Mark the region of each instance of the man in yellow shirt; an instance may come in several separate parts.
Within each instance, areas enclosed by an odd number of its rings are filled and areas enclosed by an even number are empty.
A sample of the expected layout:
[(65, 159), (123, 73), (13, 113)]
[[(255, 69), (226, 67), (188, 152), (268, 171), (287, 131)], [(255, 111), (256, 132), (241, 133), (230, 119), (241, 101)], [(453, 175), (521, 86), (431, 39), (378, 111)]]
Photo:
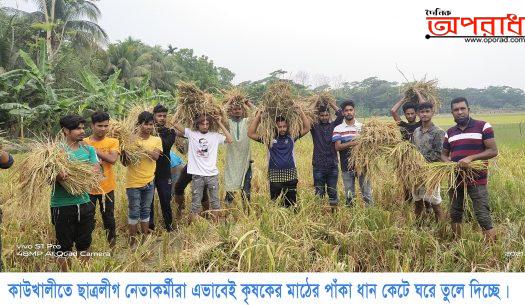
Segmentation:
[[(145, 111), (138, 116), (137, 126), (138, 128), (138, 144), (146, 150), (148, 155), (141, 158), (138, 163), (127, 165), (126, 186), (126, 191), (128, 199), (128, 226), (131, 246), (135, 243), (135, 236), (138, 231), (138, 223), (140, 222), (141, 230), (143, 234), (149, 234), (149, 223), (151, 204), (154, 194), (154, 177), (157, 161), (162, 152), (162, 143), (160, 138), (151, 135), (154, 129), (154, 117), (152, 113)], [(125, 155), (125, 150), (122, 154)]]
[(113, 167), (119, 156), (119, 141), (114, 138), (106, 137), (108, 130), (110, 116), (105, 112), (96, 112), (91, 116), (92, 124), (92, 135), (84, 140), (88, 145), (92, 145), (95, 149), (103, 170), (104, 178), (101, 182), (99, 188), (94, 190), (90, 194), (90, 200), (96, 207), (97, 203), (100, 205), (100, 210), (107, 239), (111, 247), (115, 246), (116, 238), (116, 228), (114, 212), (114, 206), (115, 200), (114, 191), (116, 187), (116, 180)]

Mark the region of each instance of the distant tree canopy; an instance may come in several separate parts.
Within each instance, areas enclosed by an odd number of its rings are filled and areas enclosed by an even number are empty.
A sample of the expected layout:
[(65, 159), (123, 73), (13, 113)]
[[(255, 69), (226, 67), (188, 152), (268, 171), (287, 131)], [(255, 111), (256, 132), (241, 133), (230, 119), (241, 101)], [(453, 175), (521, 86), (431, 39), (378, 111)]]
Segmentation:
[[(179, 81), (191, 81), (204, 90), (217, 95), (232, 85), (235, 74), (227, 68), (216, 66), (209, 57), (196, 55), (192, 49), (187, 48), (151, 46), (130, 37), (124, 40), (109, 44), (107, 33), (97, 24), (100, 13), (95, 1), (81, 0), (47, 0), (37, 2), (41, 4), (36, 12), (25, 12), (7, 7), (0, 8), (0, 128), (8, 130), (12, 136), (20, 135), (25, 128), (35, 133), (52, 133), (57, 131), (57, 121), (60, 116), (74, 112), (87, 116), (94, 111), (102, 109), (115, 116), (124, 116), (134, 103), (164, 103), (170, 106), (175, 106), (176, 86)], [(372, 77), (359, 81), (348, 82), (340, 81), (334, 89), (321, 78), (315, 87), (306, 85), (309, 76), (304, 72), (296, 80), (286, 79), (287, 71), (276, 70), (263, 79), (239, 83), (255, 103), (259, 101), (269, 83), (278, 80), (289, 81), (300, 95), (304, 96), (329, 89), (338, 100), (353, 99), (357, 104), (361, 115), (386, 115), (391, 107), (400, 97), (400, 84)], [(463, 96), (467, 98), (475, 108), (517, 110), (525, 110), (525, 93), (521, 89), (504, 86), (491, 86), (483, 89), (470, 88), (460, 89), (441, 88), (439, 92), (445, 108), (452, 97)]]

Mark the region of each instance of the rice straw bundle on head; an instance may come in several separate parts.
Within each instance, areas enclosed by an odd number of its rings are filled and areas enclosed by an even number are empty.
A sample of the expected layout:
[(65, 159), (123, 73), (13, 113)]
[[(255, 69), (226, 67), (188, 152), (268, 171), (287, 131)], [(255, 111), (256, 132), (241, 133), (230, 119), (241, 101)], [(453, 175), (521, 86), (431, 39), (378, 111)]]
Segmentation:
[(142, 111), (147, 111), (148, 107), (143, 105), (135, 105), (130, 111), (126, 117), (120, 120), (111, 119), (109, 129), (107, 136), (116, 138), (119, 140), (120, 150), (126, 152), (126, 160), (128, 164), (136, 164), (144, 157), (149, 157), (149, 155), (145, 149), (137, 143), (139, 136), (139, 129), (137, 125), (138, 116)]
[(449, 187), (455, 190), (472, 182), (476, 179), (478, 172), (487, 168), (486, 162), (481, 160), (478, 160), (471, 162), (469, 168), (460, 168), (457, 162), (435, 162), (426, 164), (423, 169), (420, 180), (426, 191), (430, 193), (439, 186), (443, 180), (447, 180), (449, 184)]
[(434, 106), (434, 110), (437, 111), (440, 109), (442, 103), (438, 93), (438, 89), (437, 85), (438, 83), (437, 79), (427, 80), (424, 78), (418, 81), (408, 82), (402, 86), (401, 90), (403, 95), (406, 102), (411, 102), (417, 104), (422, 103), (419, 98), (417, 93), (419, 93), (424, 100), (424, 101), (432, 103)]
[(63, 173), (67, 173), (67, 179), (61, 182), (61, 184), (67, 192), (73, 195), (80, 195), (84, 193), (88, 193), (99, 188), (100, 181), (103, 179), (103, 174), (93, 172), (93, 164), (86, 162), (74, 161), (70, 160), (66, 151), (66, 144), (53, 140), (48, 140), (44, 142), (38, 141), (31, 143), (30, 150), (25, 159), (15, 164), (14, 177), (15, 181), (18, 181), (17, 190), (17, 194), (22, 199), (17, 202), (27, 202), (28, 199), (31, 204), (41, 201), (42, 192), (49, 192), (54, 184), (58, 174)]
[(270, 147), (276, 135), (276, 120), (279, 118), (284, 118), (288, 125), (288, 132), (293, 137), (299, 136), (302, 128), (302, 122), (299, 110), (298, 111), (299, 100), (299, 96), (294, 92), (292, 87), (288, 82), (282, 81), (278, 81), (269, 85), (262, 98), (262, 107), (263, 111), (261, 117), (261, 121), (259, 126), (257, 132), (262, 138), (263, 143)]
[[(324, 107), (330, 110), (330, 104), (337, 102), (334, 96), (330, 93), (324, 90), (323, 92), (313, 95), (307, 98), (306, 101), (305, 113), (312, 122), (313, 123), (318, 123), (318, 116), (320, 107)], [(331, 113), (331, 120), (335, 119), (335, 113)]]
[(226, 111), (228, 115), (232, 108), (241, 107), (243, 110), (243, 117), (247, 117), (247, 111), (246, 102), (248, 101), (248, 97), (243, 89), (236, 87), (231, 88), (231, 89), (224, 91), (223, 105), (227, 104), (228, 103), (229, 108), (224, 110)]
[(349, 161), (349, 166), (354, 168), (354, 169), (358, 175), (381, 175), (382, 169), (379, 165), (378, 160), (386, 157), (393, 147), (402, 141), (401, 133), (395, 122), (389, 122), (382, 121), (376, 118), (373, 118), (364, 124), (359, 135), (355, 140), (357, 143), (351, 150), (351, 155)]
[(178, 104), (174, 118), (176, 122), (185, 127), (193, 126), (196, 118), (202, 115), (211, 118), (210, 123), (210, 131), (219, 131), (219, 126), (215, 123), (220, 120), (227, 128), (228, 126), (227, 117), (225, 111), (220, 107), (211, 94), (203, 92), (192, 83), (180, 82), (178, 85)]

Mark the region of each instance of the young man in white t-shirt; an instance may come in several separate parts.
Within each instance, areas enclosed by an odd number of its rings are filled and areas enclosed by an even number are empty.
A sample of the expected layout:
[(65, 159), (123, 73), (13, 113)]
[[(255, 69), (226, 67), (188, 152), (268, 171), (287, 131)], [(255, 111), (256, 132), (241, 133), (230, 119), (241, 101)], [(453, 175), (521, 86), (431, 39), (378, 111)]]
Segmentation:
[(184, 128), (175, 123), (175, 128), (182, 132), (188, 140), (188, 155), (187, 172), (192, 175), (192, 195), (191, 216), (194, 217), (202, 207), (201, 200), (205, 189), (208, 188), (209, 200), (212, 212), (220, 209), (220, 205), (218, 193), (218, 175), (217, 160), (218, 146), (225, 142), (229, 144), (233, 143), (233, 138), (222, 122), (216, 120), (212, 121), (218, 125), (223, 134), (209, 131), (210, 122), (212, 118), (202, 115), (195, 120), (194, 129)]

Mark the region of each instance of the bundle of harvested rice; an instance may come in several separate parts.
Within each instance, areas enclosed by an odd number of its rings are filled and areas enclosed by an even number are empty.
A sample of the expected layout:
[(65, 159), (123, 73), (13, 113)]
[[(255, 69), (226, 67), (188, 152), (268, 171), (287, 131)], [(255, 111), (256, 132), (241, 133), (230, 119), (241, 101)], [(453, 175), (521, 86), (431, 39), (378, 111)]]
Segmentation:
[(402, 141), (401, 133), (395, 122), (388, 122), (382, 121), (376, 118), (373, 118), (364, 124), (359, 135), (355, 140), (356, 144), (351, 150), (351, 155), (349, 161), (349, 167), (353, 167), (358, 175), (381, 175), (382, 168), (377, 165), (379, 164), (378, 160), (387, 156), (391, 151), (391, 149)]
[(299, 136), (302, 128), (302, 122), (300, 112), (301, 105), (300, 107), (299, 97), (293, 90), (292, 86), (288, 82), (278, 81), (269, 85), (266, 91), (262, 97), (262, 103), (261, 103), (263, 111), (261, 116), (261, 120), (257, 132), (262, 138), (263, 143), (270, 147), (276, 134), (276, 118), (281, 117), (287, 121), (289, 134), (293, 137)]
[[(313, 123), (318, 123), (319, 107), (327, 107), (325, 108), (330, 109), (329, 105), (336, 102), (336, 100), (331, 93), (325, 91), (311, 96), (306, 99), (306, 105), (305, 109), (308, 110), (305, 112), (312, 122)], [(331, 113), (331, 120), (335, 119), (335, 113)]]
[(137, 105), (132, 108), (127, 116), (120, 120), (111, 119), (109, 129), (107, 136), (109, 137), (118, 138), (121, 152), (125, 152), (126, 164), (137, 164), (141, 158), (149, 156), (146, 150), (136, 142), (139, 138), (139, 130), (137, 125), (138, 115), (144, 111), (151, 111), (145, 105)]
[(414, 191), (423, 184), (422, 175), (423, 169), (427, 162), (415, 145), (407, 141), (402, 141), (391, 148), (389, 155), (389, 159), (392, 163), (394, 172), (398, 174), (398, 178), (404, 189)]
[(438, 83), (437, 79), (427, 80), (424, 78), (418, 81), (408, 82), (402, 86), (401, 90), (404, 97), (405, 101), (414, 103), (418, 104), (424, 102), (419, 99), (418, 92), (425, 101), (433, 104), (436, 111), (440, 109), (442, 103), (439, 97), (438, 93), (438, 89), (437, 85)]
[(228, 128), (228, 123), (226, 113), (216, 102), (213, 95), (203, 92), (192, 83), (181, 82), (177, 85), (178, 89), (178, 103), (174, 118), (177, 123), (185, 127), (192, 127), (196, 118), (201, 115), (205, 115), (213, 119), (210, 122), (210, 131), (219, 131), (219, 126), (215, 122), (221, 121)]
[(17, 189), (17, 195), (24, 199), (19, 202), (27, 202), (27, 199), (32, 204), (39, 201), (41, 194), (44, 190), (49, 191), (54, 184), (57, 176), (61, 173), (65, 173), (68, 177), (61, 184), (67, 192), (73, 195), (79, 195), (90, 192), (97, 189), (103, 177), (102, 173), (97, 173), (93, 171), (93, 165), (86, 162), (74, 161), (70, 160), (66, 151), (66, 144), (56, 141), (47, 140), (46, 142), (35, 142), (31, 144), (31, 149), (26, 158), (15, 164), (15, 168), (13, 172), (15, 181), (18, 181)]
[(478, 160), (471, 162), (469, 168), (460, 168), (457, 162), (441, 162), (427, 163), (423, 168), (421, 179), (422, 185), (429, 194), (439, 186), (443, 180), (447, 180), (450, 188), (456, 189), (464, 186), (474, 181), (478, 175), (479, 172), (487, 168), (486, 162), (481, 160)]

